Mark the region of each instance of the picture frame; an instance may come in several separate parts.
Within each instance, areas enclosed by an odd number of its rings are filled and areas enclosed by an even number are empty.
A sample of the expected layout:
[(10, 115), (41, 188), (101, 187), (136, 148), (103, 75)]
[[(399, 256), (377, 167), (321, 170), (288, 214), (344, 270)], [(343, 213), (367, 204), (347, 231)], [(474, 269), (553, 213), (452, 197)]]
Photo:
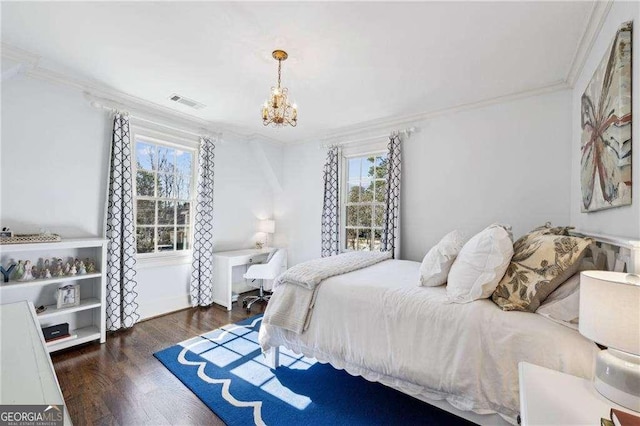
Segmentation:
[(63, 287), (58, 288), (57, 293), (57, 309), (78, 306), (80, 303), (80, 289), (79, 284), (71, 284)]

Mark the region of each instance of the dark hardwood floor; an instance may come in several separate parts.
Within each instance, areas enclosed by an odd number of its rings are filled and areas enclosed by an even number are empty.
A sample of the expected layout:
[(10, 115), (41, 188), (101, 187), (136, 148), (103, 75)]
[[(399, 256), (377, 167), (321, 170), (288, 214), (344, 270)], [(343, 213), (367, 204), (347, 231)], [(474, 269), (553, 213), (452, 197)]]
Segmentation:
[(192, 308), (137, 323), (131, 330), (108, 333), (106, 344), (94, 343), (53, 354), (53, 362), (71, 419), (75, 425), (117, 424), (122, 425), (224, 425), (222, 421), (154, 357), (153, 353), (186, 339), (263, 312), (265, 305), (253, 305), (251, 313), (247, 313), (238, 303), (234, 303), (233, 310), (229, 312), (217, 305), (207, 308)]

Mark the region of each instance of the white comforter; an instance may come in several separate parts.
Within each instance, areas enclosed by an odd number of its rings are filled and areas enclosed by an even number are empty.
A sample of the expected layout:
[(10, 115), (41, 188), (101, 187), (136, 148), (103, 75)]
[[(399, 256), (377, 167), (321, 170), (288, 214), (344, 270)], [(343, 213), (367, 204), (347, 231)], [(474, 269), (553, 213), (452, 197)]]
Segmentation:
[[(499, 413), (514, 420), (519, 411), (517, 362), (525, 361), (582, 377), (591, 377), (596, 346), (576, 331), (553, 322), (539, 315), (522, 312), (504, 312), (488, 299), (466, 304), (447, 304), (445, 286), (432, 288), (416, 287), (420, 263), (408, 261), (388, 260), (367, 268), (326, 279), (319, 285), (313, 314), (307, 331), (300, 334), (265, 324), (260, 328), (259, 341), (264, 350), (281, 345), (373, 381), (378, 381), (423, 399), (445, 399), (456, 408), (481, 414)], [(272, 297), (279, 297), (277, 289)]]

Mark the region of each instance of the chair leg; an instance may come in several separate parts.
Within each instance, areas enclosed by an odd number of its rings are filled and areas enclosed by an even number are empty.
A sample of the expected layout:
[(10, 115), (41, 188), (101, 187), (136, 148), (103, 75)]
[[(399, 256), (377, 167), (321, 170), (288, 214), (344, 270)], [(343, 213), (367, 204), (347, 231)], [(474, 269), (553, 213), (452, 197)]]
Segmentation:
[(253, 304), (257, 302), (263, 302), (267, 303), (270, 299), (271, 295), (264, 295), (264, 288), (262, 282), (259, 289), (259, 296), (248, 296), (243, 299), (243, 307), (248, 311), (250, 311)]

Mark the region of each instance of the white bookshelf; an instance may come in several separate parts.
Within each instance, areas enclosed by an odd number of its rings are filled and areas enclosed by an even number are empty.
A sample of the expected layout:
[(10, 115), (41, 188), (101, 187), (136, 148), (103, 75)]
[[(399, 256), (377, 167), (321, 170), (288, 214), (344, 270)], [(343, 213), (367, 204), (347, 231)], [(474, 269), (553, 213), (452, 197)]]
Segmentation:
[[(99, 238), (84, 238), (82, 239), (66, 239), (61, 242), (21, 244), (8, 244), (0, 245), (0, 263), (6, 268), (12, 263), (29, 260), (36, 265), (40, 259), (61, 258), (65, 261), (70, 258), (84, 259), (89, 258), (94, 259), (98, 273), (40, 279), (23, 282), (19, 281), (2, 282), (0, 275), (0, 304), (6, 304), (24, 300), (31, 302), (35, 306), (46, 306), (44, 312), (36, 315), (41, 327), (45, 327), (62, 323), (69, 323), (69, 332), (72, 337), (46, 343), (47, 351), (52, 352), (93, 341), (106, 342), (106, 254), (107, 240)], [(57, 308), (57, 289), (68, 284), (78, 284), (80, 289), (80, 303), (76, 306)]]

